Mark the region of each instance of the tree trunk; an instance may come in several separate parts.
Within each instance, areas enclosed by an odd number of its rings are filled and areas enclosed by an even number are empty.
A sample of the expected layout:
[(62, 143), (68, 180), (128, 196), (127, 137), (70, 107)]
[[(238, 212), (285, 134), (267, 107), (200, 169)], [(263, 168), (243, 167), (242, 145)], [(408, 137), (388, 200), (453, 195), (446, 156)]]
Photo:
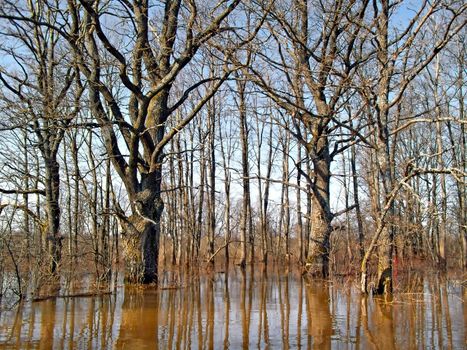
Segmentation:
[[(439, 231), (440, 235), (438, 243), (439, 245), (439, 258), (438, 260), (439, 266), (442, 270), (446, 270), (446, 258), (447, 212), (447, 201), (446, 178), (445, 174), (440, 174), (440, 178), (441, 196), (440, 200), (441, 208), (441, 213), (439, 223)], [(444, 148), (442, 138), (442, 126), (440, 121), (436, 121), (436, 149), (438, 166), (444, 169), (444, 154), (443, 156)], [(441, 101), (438, 93), (439, 75), (440, 66), (439, 57), (437, 57), (436, 61), (434, 82), (434, 101), (436, 106), (435, 109), (436, 118), (438, 119), (442, 117), (440, 107)]]
[[(393, 282), (392, 269), (392, 262), (394, 242), (394, 231), (392, 223), (385, 225), (381, 234), (378, 247), (377, 291), (378, 294), (387, 293), (392, 293)], [(387, 138), (388, 132), (386, 126), (380, 135), (384, 134), (385, 136), (378, 139), (377, 159), (383, 189), (382, 198), (387, 199), (391, 190), (394, 186), (393, 182), (392, 165), (390, 161), (388, 151)], [(391, 201), (388, 212), (389, 220), (394, 220), (395, 214), (395, 210), (394, 201)], [(380, 217), (383, 214), (378, 213)], [(381, 209), (384, 205), (380, 205)]]
[[(252, 232), (251, 231), (250, 204), (250, 190), (248, 152), (248, 127), (246, 118), (245, 95), (245, 86), (242, 81), (237, 84), (239, 92), (240, 135), (241, 141), (242, 165), (242, 170), (243, 180), (242, 178), (243, 190), (242, 210), (241, 219), (241, 225), (240, 229), (241, 233), (241, 254), (240, 266), (245, 269), (247, 258), (247, 247), (248, 243), (252, 244), (251, 239)], [(251, 256), (251, 260), (253, 261), (254, 256)]]
[[(216, 118), (214, 103), (215, 105), (215, 99), (212, 104), (208, 106), (209, 112), (208, 120), (209, 136), (208, 135), (209, 143), (209, 183), (210, 187), (209, 200), (209, 228), (208, 251), (210, 257), (214, 254), (215, 239), (216, 221), (216, 209), (215, 211), (216, 201), (215, 195), (216, 189), (216, 175), (215, 140), (215, 116)], [(210, 261), (214, 264), (214, 258)]]
[[(311, 238), (312, 224), (312, 193), (310, 181), (307, 181), (306, 186), (306, 212), (305, 233), (304, 256), (307, 260), (311, 243), (310, 238)], [(311, 168), (310, 161), (308, 158), (306, 161), (306, 173), (309, 174), (311, 173)]]
[(331, 159), (329, 153), (327, 135), (322, 135), (316, 145), (318, 149), (311, 153), (315, 155), (312, 159), (314, 176), (314, 182), (311, 188), (313, 192), (312, 203), (312, 210), (311, 223), (312, 227), (310, 241), (310, 247), (307, 259), (307, 268), (310, 273), (326, 279), (329, 274), (330, 235), (333, 229), (331, 224), (333, 216), (330, 210), (330, 169)]
[[(31, 244), (32, 242), (31, 237), (30, 224), (29, 201), (29, 194), (26, 192), (30, 189), (29, 182), (29, 176), (30, 172), (29, 167), (29, 160), (27, 146), (27, 135), (24, 131), (23, 138), (24, 145), (23, 149), (24, 163), (24, 168), (23, 185), (25, 192), (23, 195), (23, 204), (26, 210), (23, 211), (23, 226), (24, 233), (26, 237), (27, 249), (27, 259), (29, 265), (31, 254)], [(3, 285), (0, 283), (0, 292), (1, 294), (1, 289)]]
[[(346, 266), (348, 270), (352, 264), (353, 258), (354, 258), (352, 249), (351, 245), (351, 229), (350, 218), (350, 214), (347, 210), (346, 215), (346, 241), (347, 255), (348, 259), (347, 261), (348, 265)], [(345, 200), (345, 208), (349, 208), (349, 199), (350, 195), (349, 192), (350, 182), (349, 184), (350, 178), (348, 181), (347, 177), (343, 177), (343, 184)], [(347, 156), (344, 152), (342, 155), (342, 167), (344, 174), (347, 174), (348, 172), (346, 161), (346, 156)]]
[(285, 240), (285, 257), (287, 262), (291, 261), (290, 260), (290, 211), (289, 194), (289, 184), (288, 186), (289, 178), (289, 159), (288, 161), (289, 153), (289, 149), (290, 137), (288, 133), (285, 133), (283, 141), (283, 185), (283, 198), (281, 202), (283, 213), (283, 224), (280, 228), (283, 232)]
[[(181, 149), (180, 138), (176, 138), (175, 143), (176, 148), (176, 152), (178, 155), (178, 174), (179, 180), (178, 184), (179, 190), (180, 202), (182, 207), (180, 209), (180, 222), (179, 233), (177, 237), (177, 261), (180, 266), (182, 264), (183, 254), (184, 252), (186, 260), (190, 255), (189, 251), (190, 247), (188, 236), (191, 231), (191, 222), (192, 218), (189, 218), (189, 209), (188, 190), (186, 187), (184, 179), (185, 179), (184, 172), (184, 164)], [(182, 247), (184, 239), (187, 245), (183, 248)], [(189, 164), (186, 164), (187, 169), (188, 168)]]
[(103, 274), (106, 279), (110, 277), (110, 273), (109, 244), (110, 220), (110, 194), (111, 190), (110, 186), (111, 180), (111, 176), (110, 159), (106, 159), (106, 178), (105, 182), (104, 203), (104, 213), (103, 224), (101, 228), (100, 234), (101, 252), (101, 264), (104, 270), (104, 274)]
[(128, 219), (122, 222), (123, 230), (123, 246), (127, 267), (127, 279), (133, 283), (158, 283), (159, 242), (161, 229), (161, 217), (163, 212), (164, 206), (161, 196), (161, 170), (156, 170), (150, 173), (142, 175), (141, 188), (143, 189), (135, 195), (134, 212)]
[(96, 164), (95, 157), (92, 150), (93, 144), (93, 132), (89, 130), (89, 139), (87, 140), (88, 152), (86, 160), (87, 160), (89, 171), (91, 175), (92, 179), (91, 187), (91, 191), (88, 190), (88, 187), (84, 181), (84, 178), (82, 179), (83, 183), (83, 188), (86, 194), (88, 204), (90, 209), (92, 228), (92, 245), (94, 252), (94, 261), (96, 272), (97, 273), (99, 265), (99, 257), (101, 252), (99, 250), (99, 233), (98, 210), (98, 189), (97, 168)]
[[(225, 148), (224, 143), (223, 129), (221, 123), (221, 118), (218, 118), (218, 125), (220, 146), (222, 158), (224, 173), (224, 184), (225, 200), (224, 213), (225, 231), (224, 235), (225, 255), (225, 262), (226, 268), (228, 268), (230, 256), (229, 247), (231, 236), (231, 222), (230, 218), (231, 214), (231, 201), (230, 194), (231, 184), (230, 161), (231, 153), (229, 152), (227, 153)], [(227, 148), (230, 152), (230, 147)]]
[(225, 215), (225, 235), (224, 239), (225, 245), (225, 260), (226, 266), (228, 266), (230, 257), (229, 254), (229, 244), (231, 237), (231, 233), (230, 210), (230, 174), (229, 170), (227, 170), (225, 176), (226, 176), (225, 181), (225, 187), (224, 185), (226, 199), (224, 217)]
[(46, 173), (45, 182), (47, 220), (47, 229), (48, 237), (47, 235), (50, 259), (51, 257), (50, 270), (52, 273), (56, 273), (61, 259), (61, 254), (62, 238), (59, 233), (60, 219), (60, 213), (61, 213), (59, 200), (60, 192), (60, 188), (59, 165), (55, 158), (45, 158), (46, 164), (45, 169)]
[(73, 218), (73, 222), (72, 233), (73, 238), (69, 238), (73, 240), (73, 255), (72, 260), (76, 260), (76, 257), (78, 253), (78, 236), (80, 228), (80, 177), (81, 177), (79, 165), (78, 155), (77, 134), (72, 132), (71, 143), (71, 150), (73, 163), (74, 173), (73, 177), (74, 191), (73, 213), (74, 212)]
[[(178, 228), (178, 218), (182, 217), (181, 213), (178, 213), (178, 192), (182, 191), (183, 185), (179, 184), (181, 183), (176, 184), (175, 178), (176, 176), (175, 171), (174, 156), (170, 156), (169, 161), (169, 170), (170, 188), (174, 190), (178, 184), (179, 186), (179, 191), (175, 194), (166, 197), (167, 215), (167, 238), (171, 237), (172, 250), (171, 253), (171, 265), (177, 265), (178, 245), (179, 236), (181, 232)], [(173, 138), (170, 143), (170, 153), (175, 155), (176, 153), (174, 142)], [(164, 246), (164, 251), (166, 251), (168, 247)], [(182, 176), (179, 176), (179, 180), (181, 181)]]
[[(204, 148), (201, 148), (200, 153), (200, 171), (199, 198), (197, 218), (197, 228), (195, 240), (195, 259), (199, 258), (199, 254), (201, 243), (201, 236), (203, 228), (203, 216), (204, 200), (205, 190), (206, 164), (206, 160), (205, 155)], [(204, 140), (201, 129), (199, 131), (199, 139), (200, 145)]]
[(73, 263), (73, 238), (72, 240), (73, 234), (73, 222), (72, 199), (72, 191), (70, 171), (68, 164), (68, 148), (64, 146), (63, 151), (63, 157), (65, 174), (66, 188), (66, 194), (67, 192), (66, 201), (67, 216), (68, 234), (68, 252), (69, 258), (71, 263)]
[[(299, 264), (303, 264), (304, 261), (303, 256), (304, 239), (303, 232), (302, 214), (301, 209), (301, 192), (300, 188), (301, 184), (301, 172), (297, 172), (297, 187), (296, 191), (297, 221), (299, 241), (299, 254), (298, 258), (299, 260)], [(302, 149), (300, 144), (296, 147), (298, 147), (298, 161), (301, 161), (301, 154)]]
[[(459, 54), (458, 63), (459, 71), (458, 69), (457, 86), (458, 92), (457, 97), (459, 108), (459, 119), (464, 122), (460, 124), (460, 132), (459, 159), (456, 163), (461, 167), (465, 165), (467, 161), (466, 157), (467, 149), (467, 138), (465, 128), (465, 102), (464, 93), (465, 79), (464, 75), (465, 59), (466, 54), (465, 49), (465, 44), (463, 45), (459, 41), (458, 54)], [(458, 201), (459, 210), (458, 208), (459, 234), (461, 235), (462, 245), (462, 255), (461, 260), (463, 269), (467, 271), (467, 213), (466, 206), (467, 194), (465, 182), (456, 181)], [(448, 125), (451, 136), (452, 134), (450, 124), (449, 122)], [(453, 137), (450, 137), (451, 142), (454, 142)], [(452, 147), (453, 151), (455, 155), (454, 147)]]
[[(380, 71), (380, 77), (377, 89), (378, 97), (376, 109), (377, 113), (378, 125), (376, 160), (378, 165), (380, 178), (382, 183), (382, 199), (387, 200), (389, 194), (394, 186), (393, 181), (393, 171), (394, 165), (391, 161), (389, 139), (389, 93), (391, 74), (392, 76), (388, 50), (389, 44), (388, 32), (389, 24), (389, 2), (386, 0), (382, 0), (377, 31), (377, 40), (379, 47), (377, 54), (378, 63)], [(391, 293), (393, 285), (392, 265), (394, 230), (392, 225), (389, 226), (385, 225), (382, 231), (379, 243), (378, 250), (377, 293)], [(394, 220), (395, 209), (393, 201), (391, 201), (388, 213), (390, 220)]]
[(273, 162), (273, 147), (272, 143), (273, 129), (272, 124), (270, 127), (268, 145), (269, 145), (268, 152), (268, 156), (266, 176), (263, 201), (262, 204), (263, 220), (261, 224), (263, 249), (263, 255), (262, 259), (264, 264), (268, 264), (268, 254), (270, 247), (268, 233), (268, 209), (269, 203), (270, 183), (269, 178), (271, 177)]
[(357, 221), (358, 229), (358, 238), (359, 246), (360, 264), (362, 260), (364, 255), (364, 242), (363, 223), (359, 200), (358, 177), (356, 170), (356, 146), (352, 144), (351, 151), (351, 164), (352, 176), (353, 192), (353, 196), (356, 212)]

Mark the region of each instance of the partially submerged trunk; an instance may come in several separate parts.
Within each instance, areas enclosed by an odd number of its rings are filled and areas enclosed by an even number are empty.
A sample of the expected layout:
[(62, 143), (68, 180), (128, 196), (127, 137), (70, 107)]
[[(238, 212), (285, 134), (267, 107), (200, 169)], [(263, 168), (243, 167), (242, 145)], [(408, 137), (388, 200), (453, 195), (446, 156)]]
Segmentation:
[(270, 186), (270, 182), (268, 179), (271, 177), (273, 161), (272, 163), (273, 156), (272, 135), (272, 127), (270, 127), (269, 137), (268, 160), (267, 164), (266, 178), (264, 190), (264, 195), (262, 201), (262, 213), (263, 213), (261, 225), (262, 249), (262, 262), (267, 265), (268, 263), (268, 254), (270, 247), (268, 236), (268, 212), (269, 202)]
[[(379, 134), (381, 135), (378, 141), (377, 156), (379, 167), (380, 180), (382, 183), (381, 193), (378, 194), (379, 209), (378, 216), (384, 215), (382, 211), (385, 203), (388, 209), (387, 214), (392, 221), (395, 216), (395, 208), (393, 199), (386, 203), (382, 202), (389, 199), (391, 190), (395, 187), (393, 173), (394, 166), (388, 151), (388, 132), (387, 127)], [(393, 271), (392, 262), (394, 246), (394, 227), (389, 223), (384, 225), (378, 244), (378, 261), (376, 290), (374, 291), (378, 294), (392, 293), (393, 281)]]
[(50, 259), (50, 271), (55, 274), (61, 261), (62, 238), (59, 233), (60, 219), (60, 213), (61, 213), (59, 201), (60, 191), (60, 185), (59, 164), (55, 158), (45, 158), (46, 167), (45, 168), (46, 172), (45, 181), (46, 204), (47, 218), (47, 243)]
[[(393, 279), (392, 274), (392, 264), (394, 233), (393, 227), (386, 225), (382, 217), (387, 214), (390, 218), (394, 218), (394, 200), (388, 202), (390, 193), (394, 187), (394, 163), (390, 153), (389, 114), (390, 107), (389, 103), (390, 83), (393, 71), (393, 67), (390, 63), (389, 54), (389, 38), (388, 34), (389, 8), (389, 2), (386, 0), (381, 0), (381, 8), (378, 14), (379, 20), (377, 27), (376, 40), (378, 44), (377, 57), (379, 72), (379, 79), (377, 85), (377, 97), (375, 108), (377, 124), (376, 147), (376, 162), (380, 185), (373, 195), (378, 207), (378, 218), (381, 222), (381, 230), (378, 245), (378, 263), (376, 288), (375, 292), (379, 294), (392, 292)], [(368, 273), (365, 271), (362, 276), (362, 280), (367, 280), (363, 276)], [(383, 207), (387, 209), (384, 213)]]
[(128, 219), (122, 220), (123, 236), (122, 242), (127, 270), (126, 271), (126, 279), (133, 283), (158, 283), (159, 240), (161, 227), (160, 222), (164, 207), (161, 197), (161, 171), (156, 171), (152, 173), (143, 175), (142, 186), (142, 190), (136, 194), (136, 198), (133, 209), (133, 213)]
[[(209, 111), (208, 124), (209, 132), (208, 136), (209, 148), (208, 154), (209, 160), (209, 191), (208, 212), (209, 224), (208, 231), (209, 235), (208, 240), (208, 248), (209, 256), (212, 256), (214, 253), (215, 242), (216, 220), (216, 163), (215, 140), (215, 125), (216, 111), (213, 103), (208, 109)], [(214, 258), (211, 263), (214, 264)]]
[[(290, 179), (289, 178), (289, 154), (290, 136), (286, 133), (283, 140), (281, 141), (283, 149), (282, 172), (283, 170), (282, 185), (281, 210), (281, 217), (282, 225), (279, 226), (282, 231), (280, 236), (281, 238), (283, 233), (285, 241), (285, 258), (286, 262), (290, 262), (290, 214), (289, 187), (288, 183)], [(282, 247), (279, 244), (279, 254)]]
[(310, 152), (315, 157), (312, 157), (313, 167), (313, 180), (311, 187), (313, 192), (312, 201), (311, 229), (309, 247), (306, 266), (309, 273), (323, 278), (327, 278), (329, 274), (330, 237), (332, 230), (332, 221), (334, 216), (330, 210), (330, 173), (331, 157), (329, 153), (328, 141), (326, 135), (321, 135), (319, 139), (314, 145), (315, 149)]
[(231, 182), (230, 165), (230, 160), (231, 154), (227, 154), (226, 150), (224, 146), (224, 139), (221, 126), (221, 118), (217, 118), (220, 143), (220, 146), (223, 164), (224, 180), (225, 206), (224, 207), (225, 237), (224, 235), (225, 253), (225, 265), (227, 269), (229, 265), (230, 256), (229, 247), (231, 236), (231, 222), (230, 218), (231, 214), (230, 199)]
[(312, 229), (310, 236), (310, 241), (307, 262), (307, 269), (309, 273), (323, 278), (327, 278), (329, 274), (330, 237), (332, 230), (332, 215), (326, 210), (315, 196), (313, 196), (312, 203), (312, 217), (311, 221)]
[[(297, 184), (298, 188), (296, 190), (297, 222), (299, 245), (299, 250), (298, 261), (300, 265), (302, 265), (304, 261), (303, 256), (303, 244), (304, 246), (303, 227), (302, 214), (301, 205), (301, 193), (300, 189), (301, 183), (301, 173), (297, 171)], [(299, 144), (298, 149), (298, 159), (301, 159), (301, 147)]]
[[(245, 83), (242, 82), (237, 84), (239, 92), (239, 103), (240, 125), (241, 152), (242, 162), (242, 174), (243, 178), (242, 181), (243, 191), (242, 210), (240, 227), (241, 235), (241, 259), (239, 264), (243, 270), (246, 265), (248, 255), (247, 251), (248, 243), (253, 244), (252, 240), (251, 223), (250, 185), (249, 176), (248, 146), (249, 148), (248, 139), (248, 128), (245, 101)], [(254, 258), (253, 254), (253, 250), (251, 250), (251, 262)]]
[(160, 235), (160, 220), (154, 220), (154, 223), (145, 218), (137, 214), (130, 216), (123, 226), (125, 233), (122, 241), (126, 267), (126, 280), (132, 283), (158, 283), (158, 278), (159, 239)]
[(358, 178), (356, 168), (356, 149), (355, 145), (352, 145), (351, 150), (351, 165), (352, 175), (353, 197), (355, 206), (357, 223), (358, 231), (359, 255), (359, 260), (361, 264), (364, 256), (364, 243), (363, 222), (362, 215), (360, 207), (359, 195)]
[(377, 294), (385, 294), (392, 293), (393, 287), (393, 266), (392, 262), (393, 250), (393, 233), (391, 227), (384, 227), (380, 239), (378, 247), (378, 259), (377, 280), (376, 289), (374, 292)]
[[(201, 239), (203, 228), (203, 213), (205, 201), (204, 202), (205, 190), (206, 166), (206, 160), (204, 148), (200, 149), (200, 171), (199, 194), (199, 198), (197, 212), (196, 232), (195, 237), (195, 259), (198, 259), (201, 245)], [(199, 142), (202, 143), (204, 138), (200, 128), (199, 133)]]

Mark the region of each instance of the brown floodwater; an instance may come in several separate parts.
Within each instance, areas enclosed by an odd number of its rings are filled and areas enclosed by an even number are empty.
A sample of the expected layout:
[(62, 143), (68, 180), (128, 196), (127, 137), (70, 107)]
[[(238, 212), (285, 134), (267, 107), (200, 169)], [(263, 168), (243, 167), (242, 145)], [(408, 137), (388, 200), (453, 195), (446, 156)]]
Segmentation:
[(160, 290), (119, 285), (114, 294), (88, 297), (63, 297), (33, 302), (24, 302), (14, 308), (0, 310), (0, 348), (23, 349), (262, 349), (295, 349), (299, 348), (312, 349), (467, 349), (467, 308), (465, 304), (466, 289), (460, 283), (450, 282), (433, 275), (429, 279), (419, 276), (411, 277), (410, 282), (390, 300), (362, 296), (352, 283), (332, 283), (316, 282), (303, 278), (297, 273), (265, 272), (258, 268), (243, 274), (239, 269), (198, 276), (165, 275), (164, 283), (170, 288)]

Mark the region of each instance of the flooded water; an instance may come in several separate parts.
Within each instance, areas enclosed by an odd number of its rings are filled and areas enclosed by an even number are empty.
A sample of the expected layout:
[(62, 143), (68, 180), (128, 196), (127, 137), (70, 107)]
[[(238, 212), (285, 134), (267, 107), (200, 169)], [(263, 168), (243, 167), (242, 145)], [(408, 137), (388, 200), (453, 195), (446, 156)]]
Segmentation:
[(25, 303), (11, 310), (2, 310), (0, 316), (0, 348), (23, 349), (262, 349), (332, 349), (424, 349), (428, 348), (451, 349), (467, 349), (467, 309), (465, 303), (466, 290), (460, 284), (450, 283), (436, 279), (428, 281), (420, 277), (413, 279), (405, 292), (398, 293), (392, 301), (362, 296), (351, 284), (315, 282), (303, 278), (297, 273), (281, 274), (256, 270), (243, 273), (239, 270), (232, 270), (228, 273), (215, 273), (198, 277), (186, 277), (164, 283), (173, 286), (163, 290), (120, 286), (114, 294), (91, 297), (60, 298)]

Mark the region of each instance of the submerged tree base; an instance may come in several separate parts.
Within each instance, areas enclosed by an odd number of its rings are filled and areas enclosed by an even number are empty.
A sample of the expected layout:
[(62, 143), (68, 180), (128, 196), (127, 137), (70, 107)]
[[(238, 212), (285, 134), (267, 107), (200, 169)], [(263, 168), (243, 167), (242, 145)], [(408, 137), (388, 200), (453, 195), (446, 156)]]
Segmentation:
[(381, 274), (378, 280), (377, 286), (372, 293), (380, 295), (387, 294), (392, 294), (393, 290), (393, 283), (392, 268), (386, 268)]
[(122, 241), (126, 270), (125, 275), (125, 280), (130, 283), (145, 284), (158, 283), (158, 277), (159, 241), (159, 233), (160, 227), (154, 222), (138, 215), (133, 215), (128, 220), (123, 222), (124, 234)]

